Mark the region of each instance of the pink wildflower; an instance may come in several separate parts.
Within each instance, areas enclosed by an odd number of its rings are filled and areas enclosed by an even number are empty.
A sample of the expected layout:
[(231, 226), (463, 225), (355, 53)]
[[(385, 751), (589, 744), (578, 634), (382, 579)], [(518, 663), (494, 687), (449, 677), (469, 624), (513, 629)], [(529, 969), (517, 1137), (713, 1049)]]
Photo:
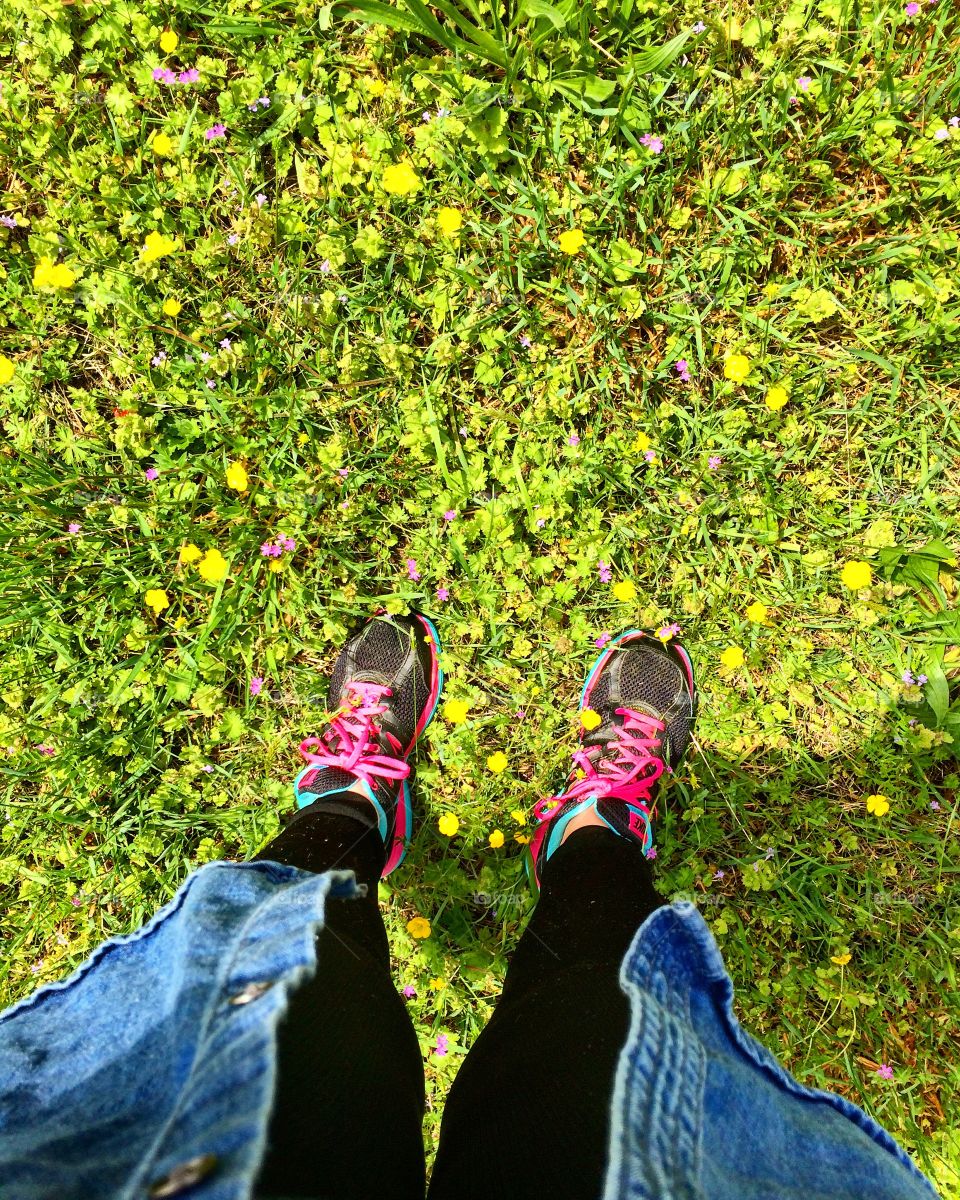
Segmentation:
[(579, 436), (575, 434), (571, 434), (567, 440), (568, 444), (573, 447), (579, 445), (580, 441)]
[(437, 599), (440, 601), (447, 601), (449, 598), (449, 590), (445, 587), (437, 587)]
[(443, 517), (444, 521), (451, 522), (456, 519), (457, 513), (455, 509), (450, 509), (444, 512)]
[(221, 138), (226, 136), (226, 128), (224, 124), (220, 123), (216, 123), (204, 132), (204, 138), (209, 141), (216, 139)]
[(145, 479), (148, 481), (153, 481), (158, 477), (159, 471), (154, 466), (145, 470)]
[(708, 468), (712, 471), (716, 470), (721, 464), (722, 460), (720, 456), (712, 455), (708, 459)]
[(650, 133), (646, 133), (639, 139), (640, 143), (649, 149), (655, 154), (659, 154), (663, 151), (664, 143), (660, 138)]
[(408, 577), (413, 581), (417, 581), (421, 578), (417, 568), (417, 561), (413, 558), (408, 558), (407, 560)]
[(68, 525), (67, 530), (70, 534), (76, 534), (80, 532), (81, 526), (77, 522), (73, 522)]
[(888, 1080), (892, 1079), (894, 1074), (892, 1066), (884, 1063), (879, 1066), (876, 1073), (881, 1076), (883, 1079)]
[(604, 583), (609, 583), (612, 578), (612, 571), (608, 564), (601, 559), (598, 564), (599, 579)]
[(607, 632), (604, 632), (596, 638), (594, 643), (597, 648), (603, 648), (611, 639), (611, 634)]
[(402, 994), (408, 999), (417, 997), (417, 993), (415, 987), (411, 984), (407, 984), (402, 990)]
[(251, 677), (249, 684), (249, 692), (251, 696), (256, 696), (260, 694), (264, 681), (263, 677)]
[(445, 1057), (448, 1053), (448, 1045), (449, 1045), (447, 1036), (443, 1034), (439, 1034), (437, 1038), (434, 1052), (437, 1057)]

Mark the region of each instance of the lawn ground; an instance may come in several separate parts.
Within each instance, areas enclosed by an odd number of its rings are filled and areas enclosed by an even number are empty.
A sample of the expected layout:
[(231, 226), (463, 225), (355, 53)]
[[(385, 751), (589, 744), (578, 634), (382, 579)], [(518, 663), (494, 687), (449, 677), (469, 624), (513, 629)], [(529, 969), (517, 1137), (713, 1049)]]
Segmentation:
[(805, 1084), (840, 1091), (879, 1119), (951, 1196), (960, 1194), (958, 828), (960, 455), (957, 414), (960, 42), (954, 5), (842, 0), (721, 6), (527, 3), (506, 26), (487, 6), (402, 8), (404, 30), (357, 20), (345, 6), (259, 2), (38, 6), (0, 0), (0, 503), (2, 823), (0, 827), (0, 1005), (70, 972), (104, 937), (137, 928), (201, 862), (250, 857), (281, 828), (301, 738), (323, 728), (324, 676), (349, 627), (375, 607), (429, 612), (442, 637), (447, 701), (422, 743), (414, 844), (381, 892), (398, 970), (425, 1053), (432, 1148), (450, 1078), (488, 1016), (532, 901), (521, 868), (533, 802), (560, 786), (576, 736), (579, 690), (604, 634), (678, 624), (698, 671), (703, 696), (696, 747), (664, 799), (656, 865), (663, 894), (699, 902), (727, 960), (742, 1021)]

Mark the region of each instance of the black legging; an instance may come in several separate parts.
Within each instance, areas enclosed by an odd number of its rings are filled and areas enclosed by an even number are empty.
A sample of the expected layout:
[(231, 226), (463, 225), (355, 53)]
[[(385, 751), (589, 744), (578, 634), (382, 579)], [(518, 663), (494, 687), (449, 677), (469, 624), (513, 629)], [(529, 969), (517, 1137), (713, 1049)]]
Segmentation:
[[(663, 901), (653, 888), (651, 867), (637, 844), (596, 826), (573, 832), (544, 868), (541, 897), (514, 953), (494, 1015), (464, 1059), (447, 1099), (429, 1192), (430, 1200), (598, 1200), (606, 1171), (610, 1100), (617, 1061), (628, 1031), (629, 1005), (618, 984), (618, 968), (639, 925)], [(321, 1200), (423, 1200), (426, 1184), (421, 1124), (425, 1105), (423, 1062), (413, 1024), (391, 977), (389, 947), (376, 895), (385, 855), (378, 834), (351, 818), (306, 809), (256, 857), (319, 873), (330, 868), (351, 869), (368, 888), (367, 898), (330, 899), (318, 941), (318, 973), (294, 992), (279, 1031), (278, 1083), (265, 1157), (254, 1193), (256, 1200), (295, 1196)]]

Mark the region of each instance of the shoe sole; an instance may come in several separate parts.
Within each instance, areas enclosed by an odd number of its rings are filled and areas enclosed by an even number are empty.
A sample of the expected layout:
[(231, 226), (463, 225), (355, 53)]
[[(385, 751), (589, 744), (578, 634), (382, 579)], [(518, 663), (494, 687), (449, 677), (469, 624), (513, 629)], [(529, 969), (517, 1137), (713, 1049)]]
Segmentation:
[[(399, 799), (393, 846), (380, 878), (387, 878), (404, 860), (412, 831), (413, 817), (411, 794), (408, 781), (404, 778)], [(435, 693), (419, 722), (412, 742), (405, 752), (404, 758), (409, 756), (435, 714), (442, 692), (444, 676), (439, 664), (441, 645), (437, 630), (430, 619), (418, 613), (413, 613), (425, 628), (434, 648), (431, 658), (432, 665), (431, 690)]]

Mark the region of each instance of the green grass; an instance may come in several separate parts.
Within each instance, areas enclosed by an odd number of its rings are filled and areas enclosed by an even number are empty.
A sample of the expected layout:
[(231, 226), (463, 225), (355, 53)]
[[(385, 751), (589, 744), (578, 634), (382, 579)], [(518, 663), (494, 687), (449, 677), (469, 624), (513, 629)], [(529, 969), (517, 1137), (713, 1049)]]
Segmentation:
[[(427, 610), (445, 642), (446, 697), (470, 702), (466, 724), (436, 720), (421, 746), (415, 842), (382, 894), (400, 981), (418, 988), (410, 1007), (425, 1049), (432, 1148), (450, 1078), (490, 1012), (530, 905), (521, 863), (532, 803), (559, 785), (575, 741), (577, 696), (600, 633), (678, 621), (699, 672), (703, 700), (696, 748), (665, 799), (656, 863), (664, 895), (696, 898), (722, 946), (743, 1022), (805, 1083), (845, 1094), (883, 1122), (951, 1196), (960, 1193), (958, 821), (958, 479), (957, 286), (960, 59), (957, 15), (945, 0), (909, 18), (899, 2), (738, 5), (659, 57), (702, 13), (653, 2), (494, 22), (486, 5), (472, 11), (494, 42), (481, 53), (450, 40), (450, 5), (432, 38), (360, 25), (339, 8), (271, 3), (65, 6), (55, 12), (3, 0), (0, 209), (18, 225), (0, 228), (0, 350), (15, 366), (3, 387), (0, 722), (3, 763), (1, 1004), (72, 970), (102, 938), (138, 927), (202, 861), (248, 858), (279, 830), (301, 738), (323, 727), (324, 676), (349, 626), (374, 607)], [(211, 584), (178, 558), (185, 544), (224, 554), (228, 576)], [(69, 289), (38, 291), (33, 268), (46, 253), (76, 273)], [(383, 191), (384, 168), (407, 160), (422, 184), (407, 197)], [(274, 574), (259, 547), (282, 531), (298, 544)], [(145, 264), (138, 251), (154, 230), (179, 240), (173, 254)], [(872, 585), (851, 591), (839, 576), (850, 559), (871, 564)], [(199, 82), (168, 87), (150, 74), (162, 66), (200, 69)], [(624, 603), (598, 578), (600, 560), (638, 591)], [(442, 204), (464, 213), (460, 235), (444, 238), (435, 220)], [(585, 231), (584, 250), (566, 257), (557, 238), (570, 227)], [(730, 353), (750, 359), (745, 383), (724, 378)], [(433, 935), (415, 943), (405, 929), (414, 914), (430, 919)], [(250, 475), (245, 492), (227, 487), (226, 470), (240, 460)], [(144, 604), (148, 589), (164, 589), (170, 605), (156, 616)], [(165, 27), (181, 36), (174, 54), (157, 49)], [(777, 383), (790, 393), (778, 412), (764, 402)], [(885, 817), (866, 811), (872, 793), (890, 797)], [(763, 626), (744, 616), (756, 599), (770, 609)], [(461, 820), (453, 839), (437, 831), (444, 812)], [(720, 665), (727, 647), (743, 648), (743, 667)], [(438, 1032), (451, 1038), (449, 1058), (430, 1053)], [(509, 759), (501, 775), (485, 767), (497, 749)], [(160, 132), (174, 143), (166, 159), (151, 148)]]

